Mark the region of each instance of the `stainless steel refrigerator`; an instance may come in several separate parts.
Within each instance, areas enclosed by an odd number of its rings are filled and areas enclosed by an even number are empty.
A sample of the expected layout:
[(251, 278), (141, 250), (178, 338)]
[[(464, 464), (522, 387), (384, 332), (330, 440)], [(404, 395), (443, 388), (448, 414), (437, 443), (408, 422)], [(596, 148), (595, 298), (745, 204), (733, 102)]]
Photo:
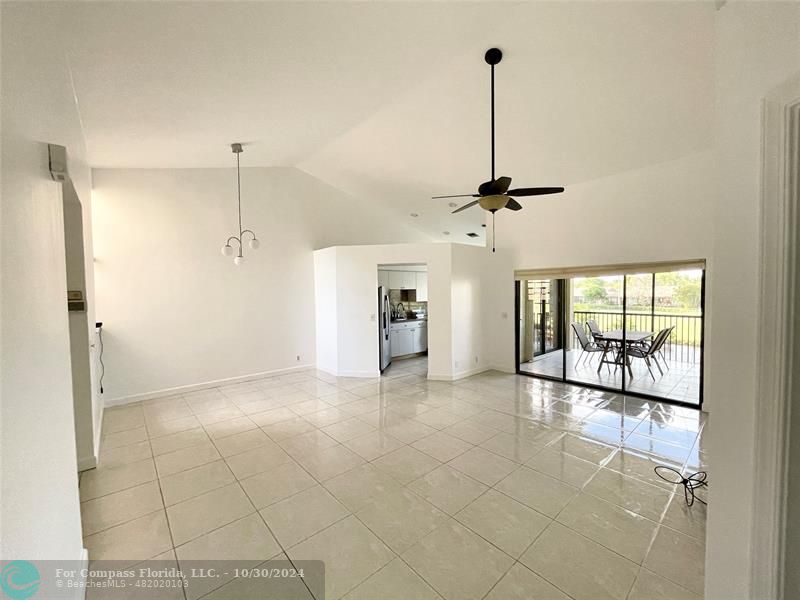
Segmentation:
[(379, 363), (381, 372), (388, 367), (391, 362), (390, 317), (390, 312), (389, 289), (383, 286), (379, 286), (378, 293), (379, 337)]

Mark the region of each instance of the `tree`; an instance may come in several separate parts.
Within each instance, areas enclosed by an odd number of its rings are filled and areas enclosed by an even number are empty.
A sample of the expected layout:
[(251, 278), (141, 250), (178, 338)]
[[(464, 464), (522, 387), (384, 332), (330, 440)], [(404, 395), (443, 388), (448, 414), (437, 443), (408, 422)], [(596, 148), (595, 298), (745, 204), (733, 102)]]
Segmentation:
[(696, 308), (700, 306), (701, 288), (700, 280), (687, 277), (681, 277), (678, 281), (675, 288), (675, 296), (681, 306), (689, 308)]
[(586, 301), (594, 303), (602, 303), (606, 301), (608, 297), (608, 293), (602, 280), (598, 278), (592, 278), (584, 280), (582, 294)]

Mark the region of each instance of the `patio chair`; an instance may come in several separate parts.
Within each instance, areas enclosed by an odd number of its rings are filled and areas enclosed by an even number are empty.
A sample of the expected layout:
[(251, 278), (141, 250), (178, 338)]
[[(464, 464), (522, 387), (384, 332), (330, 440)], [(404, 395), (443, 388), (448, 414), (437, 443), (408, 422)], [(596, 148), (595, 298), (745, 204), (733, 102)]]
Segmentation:
[(657, 351), (665, 365), (668, 371), (669, 369), (669, 364), (664, 354), (664, 347), (666, 343), (669, 339), (676, 326), (672, 325), (674, 326), (669, 327), (669, 332), (665, 336), (662, 341), (660, 346)]
[(648, 346), (632, 346), (627, 351), (627, 357), (640, 358), (644, 360), (647, 366), (654, 383), (656, 379), (651, 367), (651, 358), (655, 362), (662, 376), (664, 373), (655, 357), (666, 339), (671, 334), (671, 328), (666, 328), (657, 333), (652, 343)]
[(597, 341), (603, 337), (603, 332), (599, 327), (596, 321), (592, 319), (586, 320), (586, 323), (592, 336), (593, 340)]
[(652, 357), (661, 371), (661, 366), (656, 356), (660, 356), (667, 370), (670, 370), (669, 364), (664, 354), (664, 347), (676, 326), (672, 326), (661, 331), (667, 331), (667, 332), (662, 339), (658, 340), (658, 335), (656, 337), (652, 342), (645, 342), (644, 347), (647, 349), (654, 345), (658, 341), (660, 341), (658, 347), (654, 349)]
[(581, 353), (575, 364), (576, 369), (582, 360), (591, 359), (592, 354), (598, 352), (606, 353), (606, 348), (600, 346), (596, 343), (589, 340), (582, 324), (573, 322), (571, 325), (576, 335), (581, 346)]

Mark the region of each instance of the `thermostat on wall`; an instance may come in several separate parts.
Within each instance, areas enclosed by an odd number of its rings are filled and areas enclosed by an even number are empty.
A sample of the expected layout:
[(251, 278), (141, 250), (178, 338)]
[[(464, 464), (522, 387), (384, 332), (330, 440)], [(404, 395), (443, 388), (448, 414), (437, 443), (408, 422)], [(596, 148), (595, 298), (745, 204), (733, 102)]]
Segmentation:
[(73, 312), (82, 312), (86, 310), (85, 304), (83, 296), (83, 292), (79, 290), (72, 290), (67, 292), (68, 311)]

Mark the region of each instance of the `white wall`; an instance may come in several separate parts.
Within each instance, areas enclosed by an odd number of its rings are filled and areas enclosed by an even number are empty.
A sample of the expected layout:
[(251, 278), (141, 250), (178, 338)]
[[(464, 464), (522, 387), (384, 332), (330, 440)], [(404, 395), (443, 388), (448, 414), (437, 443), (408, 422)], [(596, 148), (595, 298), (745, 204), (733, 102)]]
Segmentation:
[[(322, 316), (337, 319), (336, 335), (331, 337), (318, 336), (318, 343), (337, 355), (337, 369), (334, 373), (341, 376), (371, 377), (379, 374), (377, 304), (377, 265), (424, 263), (428, 271), (428, 319), (429, 375), (449, 379), (452, 374), (450, 276), (451, 244), (419, 244), (372, 245), (341, 247), (321, 251), (316, 254), (336, 251), (336, 313)], [(316, 274), (318, 284), (317, 289), (322, 290), (322, 278), (327, 277), (323, 271)], [(322, 325), (317, 328), (322, 335)], [(322, 298), (328, 292), (322, 291)]]
[(110, 400), (129, 399), (185, 386), (315, 364), (314, 249), (333, 244), (371, 243), (379, 240), (416, 241), (421, 235), (294, 168), (242, 168), (242, 199), (243, 227), (253, 229), (262, 241), (260, 250), (245, 249), (245, 263), (238, 267), (219, 252), (227, 237), (237, 232), (235, 168), (226, 169), (94, 170), (94, 236), (98, 316), (104, 323), (106, 395)]
[(676, 160), (568, 186), (563, 194), (520, 199), (524, 209), (515, 213), (501, 211), (496, 217), (496, 246), (511, 251), (514, 268), (541, 268), (612, 264), (690, 258), (705, 258), (711, 255), (714, 230), (713, 209), (715, 190), (713, 174), (714, 158), (709, 138), (709, 151), (691, 154)]
[(757, 399), (755, 393), (755, 366), (758, 281), (758, 235), (761, 161), (761, 100), (774, 88), (800, 70), (800, 4), (773, 2), (764, 3), (728, 2), (717, 14), (716, 30), (717, 154), (716, 170), (719, 186), (715, 210), (714, 263), (708, 272), (710, 325), (707, 337), (706, 364), (706, 391), (714, 410), (707, 436), (713, 468), (708, 528), (706, 594), (708, 600), (729, 600), (750, 598), (748, 586), (751, 552), (754, 422)]
[(511, 249), (500, 248), (494, 253), (486, 249), (486, 265), (483, 285), (485, 290), (484, 297), (484, 307), (485, 351), (488, 355), (488, 363), (494, 369), (510, 373), (517, 372), (514, 339), (516, 323), (515, 318), (514, 262)]
[(487, 369), (491, 363), (490, 353), (486, 346), (485, 322), (487, 315), (485, 299), (488, 289), (484, 282), (488, 268), (491, 264), (485, 248), (465, 245), (452, 245), (451, 272), (452, 330), (451, 334), (453, 362), (452, 366), (454, 378), (459, 378)]
[(60, 25), (59, 7), (54, 5), (2, 3), (2, 249), (2, 373), (0, 377), (2, 413), (2, 514), (0, 524), (3, 559), (80, 559), (82, 550), (66, 301), (65, 245), (61, 185), (49, 179), (47, 142), (66, 146), (69, 154), (69, 168), (78, 195), (87, 207), (90, 200), (89, 176), (82, 132), (63, 49), (54, 41)]
[(315, 253), (319, 265), (328, 268), (316, 272), (318, 302), (329, 297), (330, 257), (336, 255), (336, 314), (318, 313), (318, 318), (338, 320), (335, 328), (324, 323), (317, 326), (317, 345), (324, 348), (324, 356), (336, 355), (336, 370), (318, 360), (318, 366), (339, 376), (378, 376), (377, 265), (425, 263), (428, 274), (428, 376), (432, 379), (456, 379), (483, 370), (493, 363), (491, 355), (486, 349), (484, 305), (488, 296), (484, 282), (489, 268), (496, 268), (497, 264), (487, 260), (484, 248), (456, 244), (430, 243), (327, 248)]
[(336, 256), (337, 248), (333, 247), (320, 250), (314, 252), (315, 296), (315, 322), (316, 326), (315, 337), (316, 359), (318, 368), (329, 373), (338, 373), (338, 332), (337, 275)]

